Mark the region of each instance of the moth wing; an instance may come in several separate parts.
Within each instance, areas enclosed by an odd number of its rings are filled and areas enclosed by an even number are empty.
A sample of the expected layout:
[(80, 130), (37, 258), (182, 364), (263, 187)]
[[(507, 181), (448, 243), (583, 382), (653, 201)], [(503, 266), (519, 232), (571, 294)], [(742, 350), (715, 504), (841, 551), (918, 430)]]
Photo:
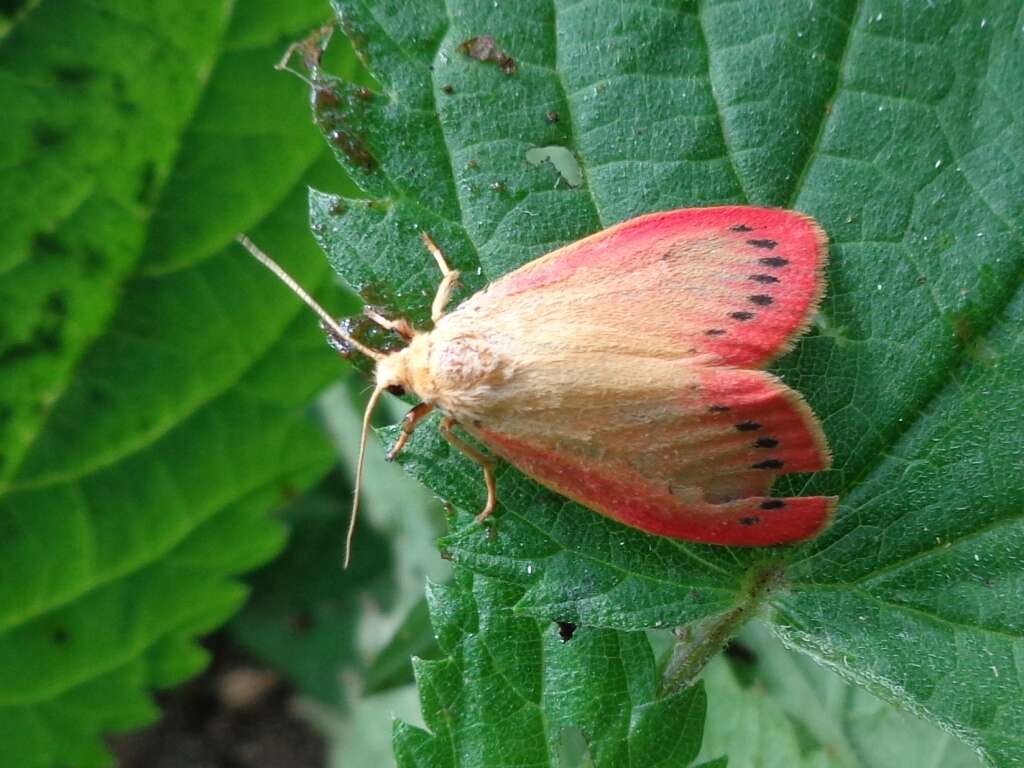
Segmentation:
[(760, 366), (788, 350), (794, 340), (804, 331), (823, 294), (823, 268), (827, 259), (827, 239), (814, 220), (797, 212), (766, 208), (734, 206), (677, 210), (638, 217), (568, 245), (511, 272), (468, 301), (464, 307), (477, 315), (528, 313), (553, 333), (604, 334), (614, 352), (616, 336), (628, 340), (631, 347), (655, 357), (710, 354), (720, 365)]
[(580, 382), (572, 397), (586, 404), (577, 415), (546, 409), (541, 402), (520, 401), (518, 409), (489, 424), (466, 425), (468, 431), (517, 468), (557, 492), (620, 522), (655, 534), (692, 541), (739, 546), (758, 546), (787, 543), (812, 537), (828, 525), (836, 499), (825, 497), (771, 498), (765, 494), (779, 473), (815, 471), (829, 465), (829, 455), (821, 429), (803, 399), (767, 372), (724, 367), (688, 366), (665, 360), (631, 376), (628, 371), (599, 380), (577, 365), (573, 370)]
[(826, 237), (812, 220), (795, 212), (764, 208), (724, 207), (670, 211), (630, 220), (548, 254), (500, 279), (441, 320), (434, 333), (438, 340), (484, 336), (487, 347), (507, 361), (504, 380), (481, 391), (479, 399), (447, 407), (466, 429), (532, 478), (596, 511), (651, 533), (695, 541), (750, 546), (785, 543), (811, 537), (827, 525), (835, 499), (820, 497), (771, 499), (766, 493), (779, 473), (817, 471), (830, 462), (826, 443), (817, 420), (799, 395), (758, 367), (787, 350), (805, 328), (822, 295)]

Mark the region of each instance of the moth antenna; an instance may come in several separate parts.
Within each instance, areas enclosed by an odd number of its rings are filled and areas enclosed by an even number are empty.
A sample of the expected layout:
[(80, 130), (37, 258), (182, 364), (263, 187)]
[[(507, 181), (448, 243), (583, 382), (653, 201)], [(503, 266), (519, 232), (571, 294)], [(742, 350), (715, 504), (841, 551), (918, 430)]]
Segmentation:
[(261, 250), (244, 234), (238, 234), (236, 239), (249, 253), (272, 272), (317, 314), (323, 325), (336, 337), (342, 340), (363, 354), (375, 360), (382, 360), (387, 356), (359, 342), (346, 333), (338, 322), (317, 302), (276, 262), (269, 256)]
[(365, 454), (365, 450), (372, 412), (385, 388), (378, 384), (371, 395), (364, 412), (359, 451), (355, 476), (355, 485), (352, 511), (347, 532), (345, 544), (343, 568), (347, 569), (350, 560), (353, 538), (356, 524)]

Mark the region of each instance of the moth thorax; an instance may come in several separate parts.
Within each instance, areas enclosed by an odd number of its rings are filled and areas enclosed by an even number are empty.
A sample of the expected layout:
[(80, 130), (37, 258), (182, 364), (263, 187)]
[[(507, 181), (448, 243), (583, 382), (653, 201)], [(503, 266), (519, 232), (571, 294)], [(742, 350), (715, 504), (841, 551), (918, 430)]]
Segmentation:
[(430, 360), (431, 373), (439, 386), (445, 389), (456, 390), (469, 390), (484, 385), (500, 384), (501, 374), (499, 360), (491, 344), (479, 336), (463, 335), (453, 338), (435, 340)]

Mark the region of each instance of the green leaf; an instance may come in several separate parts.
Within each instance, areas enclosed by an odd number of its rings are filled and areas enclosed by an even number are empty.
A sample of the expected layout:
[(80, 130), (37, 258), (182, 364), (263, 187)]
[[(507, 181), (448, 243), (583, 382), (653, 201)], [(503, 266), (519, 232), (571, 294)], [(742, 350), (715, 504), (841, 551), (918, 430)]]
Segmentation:
[(389, 577), (391, 555), (387, 540), (367, 525), (360, 532), (358, 557), (354, 558), (350, 569), (341, 574), (340, 543), (344, 541), (351, 488), (333, 473), (316, 489), (282, 511), (282, 518), (290, 528), (289, 542), (283, 554), (247, 580), (252, 590), (252, 597), (230, 626), (231, 638), (254, 657), (282, 672), (301, 692), (332, 705), (343, 703), (342, 672), (360, 666), (356, 643), (357, 616), (372, 601), (386, 608), (395, 587)]
[(100, 734), (141, 725), (157, 714), (145, 692), (182, 681), (206, 663), (193, 638), (227, 620), (246, 596), (235, 575), (268, 559), (283, 543), (283, 529), (266, 512), (325, 473), (333, 459), (329, 445), (306, 411), (311, 399), (339, 370), (317, 329), (289, 294), (231, 243), (236, 231), (248, 230), (313, 289), (330, 276), (307, 233), (305, 196), (308, 183), (348, 190), (304, 112), (303, 84), (271, 69), (286, 44), (328, 15), (318, 0), (277, 11), (258, 2), (219, 3), (161, 0), (137, 6), (80, 2), (26, 4), (0, 40), (0, 88), (6, 119), (0, 194), (0, 365), (0, 561), (5, 569), (0, 588), (0, 738), (5, 761), (17, 766), (108, 765)]
[[(372, 204), (312, 193), (313, 229), (335, 269), (369, 299), (422, 324), (439, 277), (416, 234), (427, 229), (465, 276), (464, 295), (552, 248), (639, 213), (676, 207), (745, 202), (796, 208), (816, 216), (831, 236), (829, 291), (814, 329), (775, 370), (808, 398), (823, 422), (836, 458), (831, 472), (779, 482), (779, 493), (833, 493), (842, 498), (834, 526), (815, 542), (786, 549), (742, 551), (688, 545), (630, 531), (549, 493), (507, 467), (500, 470), (497, 535), (466, 525), (443, 542), (448, 556), (482, 574), (523, 585), (520, 613), (627, 630), (698, 621), (752, 600), (763, 604), (786, 641), (889, 700), (930, 717), (1002, 766), (1024, 761), (1024, 693), (1018, 669), (1024, 648), (1024, 537), (1019, 499), (1024, 491), (1024, 293), (1024, 170), (1024, 67), (1017, 9), (999, 0), (978, 3), (889, 1), (774, 4), (754, 0), (615, 5), (595, 1), (491, 5), (423, 0), (397, 14), (386, 2), (338, 0), (339, 18), (380, 85), (372, 94), (320, 77), (314, 115)], [(477, 469), (452, 453), (426, 423), (404, 459), (408, 469), (464, 514), (479, 509), (483, 493)], [(584, 184), (570, 187), (548, 163), (529, 163), (527, 152), (555, 145), (573, 152)], [(463, 54), (460, 43), (485, 36), (515, 62), (515, 71)], [(746, 581), (770, 563), (786, 569), (775, 589), (752, 597)]]
[(564, 739), (579, 733), (593, 766), (687, 766), (699, 752), (706, 700), (701, 685), (665, 696), (659, 695), (653, 655), (644, 634), (579, 627), (566, 642), (557, 625), (516, 615), (512, 608), (523, 593), (520, 587), (457, 570), (454, 585), (431, 587), (427, 594), (431, 617), (445, 660), (415, 662), (424, 719), (431, 733), (397, 722), (393, 738), (399, 766), (554, 765)]
[(977, 768), (982, 762), (955, 737), (918, 718), (899, 711), (860, 688), (852, 686), (803, 656), (786, 651), (762, 624), (754, 622), (739, 637), (749, 657), (742, 665), (753, 673), (750, 682), (741, 684), (738, 669), (720, 657), (710, 664), (703, 678), (709, 697), (709, 713), (702, 754), (719, 754), (727, 747), (732, 768), (774, 765), (798, 768), (889, 768), (896, 765), (929, 766), (933, 768)]

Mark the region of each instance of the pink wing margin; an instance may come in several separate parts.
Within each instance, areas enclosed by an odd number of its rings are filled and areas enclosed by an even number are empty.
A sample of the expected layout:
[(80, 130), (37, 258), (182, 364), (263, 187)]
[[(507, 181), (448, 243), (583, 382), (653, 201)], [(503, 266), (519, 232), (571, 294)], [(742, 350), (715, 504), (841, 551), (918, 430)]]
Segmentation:
[[(732, 546), (762, 546), (795, 542), (814, 537), (829, 524), (837, 501), (829, 496), (773, 498), (765, 495), (778, 473), (815, 471), (826, 467), (831, 459), (823, 435), (808, 407), (798, 395), (766, 372), (731, 368), (708, 368), (702, 376), (702, 388), (710, 404), (694, 423), (695, 435), (664, 461), (667, 470), (675, 460), (683, 469), (698, 454), (717, 469), (697, 487), (679, 487), (664, 477), (656, 479), (637, 471), (619, 456), (604, 460), (582, 457), (529, 436), (514, 437), (484, 427), (468, 427), (469, 431), (507, 461), (553, 490), (621, 523), (659, 535), (691, 541)], [(615, 447), (603, 446), (610, 455)]]
[[(629, 281), (636, 307), (664, 308), (648, 327), (632, 329), (653, 342), (674, 346), (682, 354), (713, 353), (722, 364), (757, 368), (788, 351), (805, 330), (825, 290), (823, 271), (827, 261), (827, 236), (811, 218), (793, 211), (754, 207), (732, 206), (713, 208), (684, 209), (641, 216), (612, 227), (557, 250), (499, 279), (486, 290), (486, 300), (508, 298), (527, 292), (561, 291), (594, 280), (597, 274)], [(614, 290), (613, 279), (606, 289)]]

